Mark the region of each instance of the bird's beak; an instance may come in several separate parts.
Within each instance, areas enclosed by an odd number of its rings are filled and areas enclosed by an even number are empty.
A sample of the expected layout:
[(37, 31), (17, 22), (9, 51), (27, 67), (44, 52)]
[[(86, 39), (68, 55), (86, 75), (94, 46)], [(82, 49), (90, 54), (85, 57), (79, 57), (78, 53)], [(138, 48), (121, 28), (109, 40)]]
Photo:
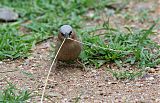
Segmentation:
[(67, 33), (65, 33), (64, 37), (67, 38), (69, 38), (69, 34)]

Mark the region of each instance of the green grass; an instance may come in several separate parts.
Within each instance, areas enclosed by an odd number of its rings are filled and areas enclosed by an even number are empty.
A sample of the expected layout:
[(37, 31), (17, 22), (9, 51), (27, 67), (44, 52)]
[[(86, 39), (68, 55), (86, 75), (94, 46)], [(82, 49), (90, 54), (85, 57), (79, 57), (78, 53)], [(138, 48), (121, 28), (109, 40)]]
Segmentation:
[(111, 73), (113, 76), (114, 77), (118, 80), (124, 80), (129, 79), (127, 80), (132, 80), (139, 77), (143, 76), (145, 74), (145, 70), (135, 71), (130, 71), (132, 70), (128, 71), (130, 70), (120, 71), (115, 71), (111, 69), (107, 69), (107, 71)]
[[(122, 67), (124, 64), (128, 63), (132, 66), (136, 66), (137, 68), (154, 67), (160, 63), (160, 58), (159, 46), (149, 38), (150, 35), (155, 34), (153, 31), (154, 25), (147, 29), (141, 29), (137, 30), (127, 27), (125, 32), (120, 30), (116, 28), (110, 27), (109, 21), (104, 23), (105, 24), (95, 26), (89, 30), (85, 28), (85, 24), (87, 20), (96, 20), (100, 18), (103, 9), (117, 2), (117, 0), (97, 0), (100, 1), (95, 4), (96, 0), (66, 0), (62, 1), (48, 0), (22, 0), (24, 1), (18, 0), (1, 0), (0, 7), (8, 7), (14, 10), (19, 13), (20, 17), (16, 22), (12, 23), (1, 23), (0, 32), (0, 48), (0, 60), (7, 59), (14, 59), (28, 57), (31, 51), (35, 44), (47, 39), (51, 36), (56, 35), (60, 26), (64, 24), (70, 24), (77, 32), (77, 34), (81, 35), (83, 42), (94, 44), (89, 46), (84, 45), (84, 49), (80, 57), (82, 62), (86, 65), (92, 65), (98, 68), (107, 63), (116, 63), (118, 67)], [(137, 14), (138, 20), (142, 22), (149, 19), (148, 16), (149, 11), (142, 11), (141, 15)], [(95, 13), (93, 17), (86, 17), (86, 15), (88, 10), (94, 10)], [(101, 29), (105, 31), (103, 34), (94, 35), (96, 30)], [(20, 30), (21, 27), (25, 28), (29, 32), (24, 32)], [(125, 19), (132, 19), (127, 15), (131, 15), (126, 13), (128, 18)], [(100, 46), (101, 48), (93, 46), (95, 45)], [(122, 13), (119, 11), (115, 13)], [(126, 74), (126, 72), (119, 74)], [(127, 0), (122, 0), (122, 2), (125, 1)]]
[(1, 32), (0, 39), (1, 37), (0, 42), (0, 60), (7, 58), (13, 58), (26, 57), (28, 53), (32, 46), (33, 45), (29, 42), (32, 40), (25, 40), (27, 39), (23, 36), (20, 36), (20, 32), (19, 32), (14, 28), (13, 28), (10, 26), (4, 26), (0, 28), (0, 34)]
[[(32, 92), (26, 89), (27, 90), (21, 89), (19, 89), (16, 87), (17, 86), (7, 81), (6, 82), (8, 83), (3, 90), (0, 90), (0, 103), (29, 103), (30, 99), (36, 97), (41, 97), (41, 94), (36, 93), (38, 92), (33, 92), (32, 90)], [(44, 98), (50, 100), (48, 101), (54, 102), (49, 95), (44, 95)]]
[(9, 83), (8, 82), (8, 86), (6, 86), (6, 88), (2, 91), (0, 91), (0, 103), (27, 103), (27, 99), (28, 101), (31, 97), (31, 93), (26, 90), (20, 90), (16, 88), (13, 84)]
[[(84, 45), (84, 49), (82, 53), (81, 54), (81, 59), (85, 65), (91, 65), (97, 68), (101, 67), (103, 65), (108, 63), (112, 63), (116, 64), (119, 69), (117, 70), (107, 69), (108, 72), (112, 74), (112, 76), (116, 78), (121, 80), (126, 79), (130, 79), (130, 80), (143, 76), (143, 74), (147, 71), (145, 67), (154, 67), (160, 64), (160, 46), (152, 40), (151, 41), (150, 36), (155, 34), (157, 33), (152, 31), (154, 31), (155, 24), (150, 27), (151, 28), (145, 29), (139, 29), (139, 30), (127, 27), (125, 27), (127, 31), (127, 32), (122, 31), (118, 29), (110, 27), (109, 22), (105, 22), (101, 27), (89, 30), (88, 31), (88, 32), (84, 31), (80, 34), (82, 34), (83, 41), (89, 45)], [(120, 70), (127, 64), (128, 66), (128, 64), (135, 69), (135, 68), (142, 69), (140, 70)], [(105, 32), (99, 36), (100, 35), (95, 35), (95, 30), (96, 32), (99, 30), (105, 30)], [(96, 46), (101, 46), (99, 47)]]
[[(86, 38), (83, 38), (83, 41), (91, 43), (102, 47), (106, 49), (104, 49), (100, 48), (93, 45), (89, 46), (84, 45), (84, 50), (81, 56), (82, 61), (86, 64), (91, 64), (97, 67), (98, 68), (105, 63), (114, 62), (120, 67), (124, 65), (123, 64), (129, 63), (131, 65), (136, 65), (138, 68), (153, 67), (160, 63), (160, 58), (159, 60), (160, 55), (160, 51), (159, 50), (160, 46), (153, 41), (148, 37), (153, 34), (155, 33), (153, 31), (154, 25), (149, 28), (150, 29), (144, 30), (146, 29), (138, 30), (133, 30), (129, 28), (125, 28), (129, 31), (127, 32), (121, 32), (120, 30), (108, 27), (109, 26), (103, 26), (103, 29), (106, 30), (102, 37), (99, 36), (89, 35), (85, 32), (81, 34)], [(107, 25), (109, 24), (104, 24)]]
[[(28, 56), (31, 49), (36, 43), (44, 40), (48, 38), (52, 35), (56, 35), (60, 25), (66, 24), (70, 24), (71, 25), (76, 29), (83, 27), (83, 17), (87, 10), (92, 9), (98, 9), (102, 8), (110, 3), (114, 3), (116, 1), (114, 0), (97, 0), (101, 2), (99, 3), (95, 3), (96, 0), (80, 0), (82, 1), (72, 0), (57, 1), (53, 0), (22, 0), (24, 1), (18, 0), (1, 0), (0, 7), (7, 7), (11, 8), (18, 13), (19, 13), (20, 17), (17, 22), (13, 23), (9, 23), (5, 24), (6, 23), (1, 23), (0, 32), (0, 37), (4, 39), (0, 39), (0, 60), (7, 59), (7, 58), (12, 59), (26, 57)], [(30, 32), (26, 33), (22, 32), (18, 29), (21, 27), (25, 28)]]

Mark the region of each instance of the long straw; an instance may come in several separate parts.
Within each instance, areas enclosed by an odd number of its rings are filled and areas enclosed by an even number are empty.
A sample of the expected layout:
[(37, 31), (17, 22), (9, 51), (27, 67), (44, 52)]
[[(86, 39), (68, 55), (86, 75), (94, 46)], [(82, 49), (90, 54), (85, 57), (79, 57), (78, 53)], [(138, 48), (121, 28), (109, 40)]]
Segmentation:
[(45, 82), (45, 86), (44, 86), (41, 98), (41, 102), (39, 103), (43, 103), (43, 100), (46, 88), (48, 81), (49, 76), (53, 66), (59, 53), (59, 52), (61, 49), (66, 39), (66, 37), (61, 44), (56, 54), (52, 63), (48, 72), (48, 74)]

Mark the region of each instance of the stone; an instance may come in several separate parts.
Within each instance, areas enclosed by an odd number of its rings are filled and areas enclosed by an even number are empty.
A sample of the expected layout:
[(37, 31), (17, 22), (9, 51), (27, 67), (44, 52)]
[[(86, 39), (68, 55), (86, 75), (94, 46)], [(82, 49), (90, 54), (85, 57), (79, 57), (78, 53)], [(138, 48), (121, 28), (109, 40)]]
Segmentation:
[(0, 21), (11, 22), (12, 21), (16, 21), (18, 18), (18, 13), (17, 13), (12, 10), (8, 8), (0, 8)]
[(155, 73), (155, 69), (154, 68), (150, 68), (149, 70), (148, 68), (148, 73)]

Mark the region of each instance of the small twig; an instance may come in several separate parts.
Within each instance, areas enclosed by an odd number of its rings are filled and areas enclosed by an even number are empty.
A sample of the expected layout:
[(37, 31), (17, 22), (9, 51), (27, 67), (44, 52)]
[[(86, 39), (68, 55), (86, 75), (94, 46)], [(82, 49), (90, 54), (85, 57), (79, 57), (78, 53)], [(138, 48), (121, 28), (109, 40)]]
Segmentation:
[(43, 103), (44, 94), (46, 89), (47, 84), (50, 73), (55, 62), (60, 50), (62, 47), (62, 46), (64, 43), (66, 39), (66, 37), (61, 44), (58, 50), (52, 63), (48, 72), (48, 73), (45, 84), (42, 94), (41, 98), (41, 102), (39, 103)]

